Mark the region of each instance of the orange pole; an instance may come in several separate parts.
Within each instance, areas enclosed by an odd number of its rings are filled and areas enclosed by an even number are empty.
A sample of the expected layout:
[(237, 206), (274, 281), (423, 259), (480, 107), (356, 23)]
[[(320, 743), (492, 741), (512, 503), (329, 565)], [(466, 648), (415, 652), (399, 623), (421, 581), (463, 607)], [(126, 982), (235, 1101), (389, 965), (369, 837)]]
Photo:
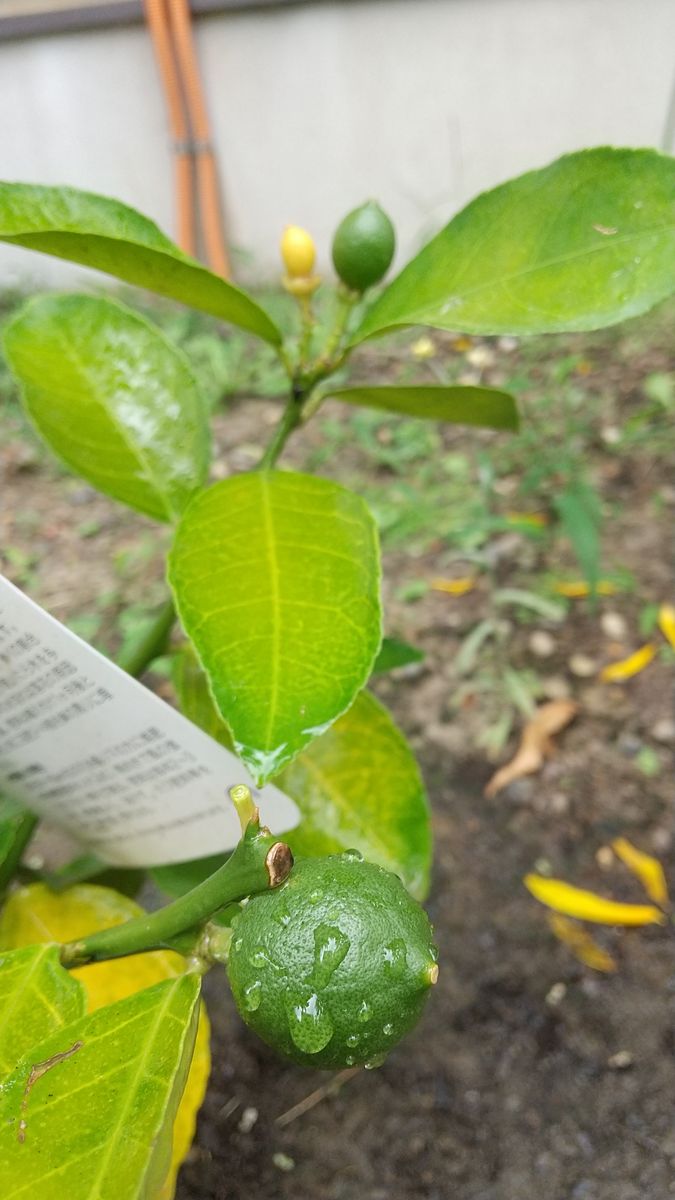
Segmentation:
[(180, 247), (189, 255), (196, 254), (194, 186), (190, 131), (183, 103), (178, 72), (173, 51), (167, 11), (163, 0), (145, 0), (145, 14), (162, 82), (173, 144), (175, 191), (177, 215), (177, 240)]
[(212, 269), (226, 278), (231, 274), (229, 258), (223, 231), (217, 172), (206, 105), (197, 58), (188, 0), (168, 0), (175, 50), (194, 140), (193, 146), (196, 166), (202, 230), (208, 261)]

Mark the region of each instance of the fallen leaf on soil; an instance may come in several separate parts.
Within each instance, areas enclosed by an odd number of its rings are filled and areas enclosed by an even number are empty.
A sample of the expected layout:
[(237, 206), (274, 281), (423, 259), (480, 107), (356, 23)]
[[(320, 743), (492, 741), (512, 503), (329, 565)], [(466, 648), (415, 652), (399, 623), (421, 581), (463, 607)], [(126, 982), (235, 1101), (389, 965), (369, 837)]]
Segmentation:
[(675, 606), (664, 604), (659, 607), (658, 620), (659, 628), (673, 648), (675, 648)]
[(586, 921), (610, 925), (640, 926), (653, 923), (663, 924), (665, 920), (664, 914), (654, 906), (622, 903), (613, 901), (568, 884), (562, 880), (546, 878), (535, 874), (528, 874), (524, 880), (525, 886), (536, 899), (557, 912)]
[[(588, 596), (591, 590), (588, 584), (584, 581), (559, 581), (553, 585), (554, 590), (559, 594), (571, 598), (580, 598)], [(596, 586), (596, 592), (600, 595), (612, 595), (616, 593), (617, 589), (615, 585), (609, 580), (599, 580)]]
[(579, 705), (574, 701), (566, 699), (558, 699), (540, 706), (524, 728), (518, 749), (513, 759), (494, 774), (484, 789), (485, 796), (491, 798), (511, 782), (526, 775), (535, 773), (541, 769), (545, 757), (554, 753), (554, 746), (550, 738), (568, 725), (578, 711)]
[(600, 679), (605, 682), (622, 681), (632, 677), (646, 668), (655, 657), (656, 649), (652, 643), (648, 643), (626, 658), (608, 665), (600, 671)]
[(661, 863), (653, 857), (639, 850), (624, 838), (614, 839), (611, 845), (614, 852), (631, 872), (639, 879), (650, 898), (655, 903), (661, 906), (668, 904), (669, 896), (667, 884)]
[(438, 578), (433, 580), (430, 585), (432, 590), (439, 591), (458, 596), (464, 595), (475, 588), (476, 582), (474, 578), (467, 577), (455, 579), (446, 579)]
[(548, 918), (550, 927), (557, 938), (567, 946), (578, 960), (590, 967), (601, 972), (609, 973), (617, 970), (617, 964), (614, 958), (608, 953), (592, 938), (590, 934), (574, 921), (557, 913), (551, 913)]

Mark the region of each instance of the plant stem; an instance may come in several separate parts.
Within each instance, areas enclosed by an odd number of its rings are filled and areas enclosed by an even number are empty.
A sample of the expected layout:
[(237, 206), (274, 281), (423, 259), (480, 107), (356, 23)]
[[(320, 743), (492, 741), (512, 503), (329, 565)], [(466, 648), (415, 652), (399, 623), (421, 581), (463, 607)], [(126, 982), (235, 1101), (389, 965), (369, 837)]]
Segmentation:
[(154, 659), (160, 656), (165, 649), (176, 618), (175, 608), (172, 600), (168, 599), (157, 614), (149, 628), (124, 651), (116, 659), (117, 665), (134, 677), (138, 677)]
[(23, 854), (32, 836), (38, 821), (38, 817), (27, 811), (18, 811), (14, 817), (8, 818), (12, 825), (11, 836), (11, 845), (5, 852), (4, 856), (0, 862), (0, 900), (2, 899), (7, 888), (12, 881), (20, 864)]
[(186, 895), (157, 911), (131, 920), (123, 924), (96, 932), (78, 941), (62, 946), (61, 961), (68, 968), (171, 946), (187, 931), (196, 930), (216, 912), (227, 905), (280, 884), (291, 869), (293, 859), (288, 847), (273, 837), (265, 827), (261, 827), (256, 809), (256, 816), (248, 825), (244, 835), (230, 857), (216, 872)]
[(290, 435), (300, 422), (302, 410), (306, 397), (306, 393), (298, 387), (294, 386), (279, 423), (270, 442), (266, 448), (258, 464), (257, 469), (265, 470), (274, 466)]

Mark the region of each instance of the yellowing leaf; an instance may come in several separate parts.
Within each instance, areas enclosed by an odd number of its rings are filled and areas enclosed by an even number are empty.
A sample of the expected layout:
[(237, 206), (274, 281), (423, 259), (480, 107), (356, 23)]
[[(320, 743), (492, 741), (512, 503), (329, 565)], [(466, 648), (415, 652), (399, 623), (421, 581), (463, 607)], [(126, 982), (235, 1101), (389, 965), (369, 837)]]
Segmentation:
[(664, 604), (660, 606), (658, 617), (658, 624), (662, 632), (673, 648), (675, 648), (675, 606)]
[(578, 711), (579, 705), (572, 700), (561, 699), (549, 702), (539, 707), (532, 718), (525, 725), (517, 752), (511, 761), (497, 771), (490, 779), (484, 790), (485, 797), (491, 798), (513, 781), (526, 775), (535, 773), (541, 769), (545, 756), (554, 754), (554, 746), (551, 740), (552, 735), (560, 731), (571, 721)]
[[(558, 581), (553, 585), (556, 592), (561, 595), (571, 598), (580, 598), (588, 596), (591, 590), (588, 584), (583, 581)], [(612, 595), (616, 593), (617, 589), (615, 585), (609, 580), (599, 580), (596, 586), (596, 590), (599, 595)]]
[(652, 643), (648, 643), (630, 656), (626, 658), (610, 664), (603, 668), (599, 675), (602, 681), (609, 682), (617, 682), (630, 678), (645, 669), (651, 663), (657, 651)]
[[(89, 884), (77, 885), (60, 894), (51, 892), (44, 884), (35, 884), (20, 889), (10, 896), (0, 919), (0, 947), (14, 948), (38, 942), (65, 942), (75, 940), (94, 930), (110, 927), (142, 914), (143, 910), (135, 902), (111, 889)], [(154, 951), (80, 968), (70, 973), (81, 981), (87, 993), (89, 1013), (113, 1003), (166, 979), (180, 975), (185, 967), (181, 955), (168, 951)], [(197, 1113), (202, 1103), (210, 1071), (209, 1022), (202, 1005), (193, 1056), (187, 1080), (174, 1123), (171, 1166), (161, 1192), (147, 1200), (172, 1200), (177, 1171), (193, 1140)]]
[(457, 596), (461, 596), (469, 592), (475, 588), (476, 582), (475, 578), (466, 577), (454, 579), (447, 579), (439, 578), (432, 580), (431, 585), (432, 590), (434, 590)]
[(617, 970), (617, 964), (613, 957), (602, 948), (591, 936), (587, 931), (570, 919), (557, 913), (551, 913), (548, 918), (550, 927), (557, 938), (567, 946), (578, 960), (590, 967), (601, 972), (609, 973)]
[(661, 907), (669, 903), (669, 897), (667, 884), (661, 863), (656, 859), (637, 849), (627, 840), (623, 838), (617, 838), (611, 844), (614, 852), (626, 866), (641, 882), (650, 898)]
[(665, 919), (663, 913), (655, 906), (628, 904), (609, 900), (588, 891), (574, 887), (561, 880), (547, 878), (530, 873), (524, 880), (524, 884), (533, 896), (542, 903), (560, 913), (595, 923), (613, 925), (640, 926), (654, 923), (663, 924)]

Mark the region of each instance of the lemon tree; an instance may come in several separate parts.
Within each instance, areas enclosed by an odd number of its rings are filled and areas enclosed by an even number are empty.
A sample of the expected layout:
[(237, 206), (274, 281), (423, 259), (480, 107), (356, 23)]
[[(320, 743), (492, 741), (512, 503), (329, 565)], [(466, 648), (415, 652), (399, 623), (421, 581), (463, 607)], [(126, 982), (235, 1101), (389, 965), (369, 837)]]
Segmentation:
[[(256, 299), (185, 255), (146, 217), (112, 199), (72, 188), (0, 183), (0, 241), (81, 264), (225, 321), (266, 342), (288, 377), (288, 394), (277, 424), (255, 468), (210, 485), (211, 447), (208, 406), (181, 351), (128, 305), (90, 294), (38, 297), (13, 316), (4, 329), (4, 350), (33, 426), (60, 461), (95, 488), (168, 529), (168, 588), (164, 604), (120, 665), (138, 675), (164, 652), (172, 655), (177, 699), (186, 716), (236, 753), (259, 786), (271, 780), (297, 803), (302, 822), (286, 836), (261, 826), (253, 797), (244, 784), (231, 791), (241, 819), (242, 835), (231, 855), (146, 867), (171, 900), (150, 914), (102, 886), (108, 867), (86, 850), (53, 876), (31, 864), (33, 887), (16, 887), (38, 818), (12, 794), (12, 772), (0, 804), (0, 896), (7, 900), (0, 927), (0, 1194), (4, 1200), (168, 1200), (190, 1139), (208, 1071), (207, 1026), (201, 1005), (201, 977), (226, 962), (238, 1010), (253, 1031), (300, 1066), (376, 1066), (420, 1018), (438, 971), (430, 924), (421, 906), (430, 880), (430, 809), (411, 748), (367, 686), (374, 672), (417, 658), (414, 648), (382, 639), (381, 566), (376, 525), (364, 501), (333, 478), (282, 469), (285, 444), (330, 395), (341, 403), (507, 432), (518, 427), (517, 404), (507, 391), (480, 387), (350, 382), (350, 357), (361, 344), (413, 325), (480, 334), (536, 334), (600, 328), (645, 311), (675, 291), (675, 160), (654, 151), (602, 148), (574, 153), (484, 193), (455, 216), (386, 283), (397, 241), (392, 220), (375, 200), (349, 211), (320, 255), (309, 232), (291, 224), (282, 235), (283, 284), (293, 313), (283, 328)], [(331, 252), (338, 282), (327, 328), (317, 320), (313, 296), (325, 284), (315, 266)]]

